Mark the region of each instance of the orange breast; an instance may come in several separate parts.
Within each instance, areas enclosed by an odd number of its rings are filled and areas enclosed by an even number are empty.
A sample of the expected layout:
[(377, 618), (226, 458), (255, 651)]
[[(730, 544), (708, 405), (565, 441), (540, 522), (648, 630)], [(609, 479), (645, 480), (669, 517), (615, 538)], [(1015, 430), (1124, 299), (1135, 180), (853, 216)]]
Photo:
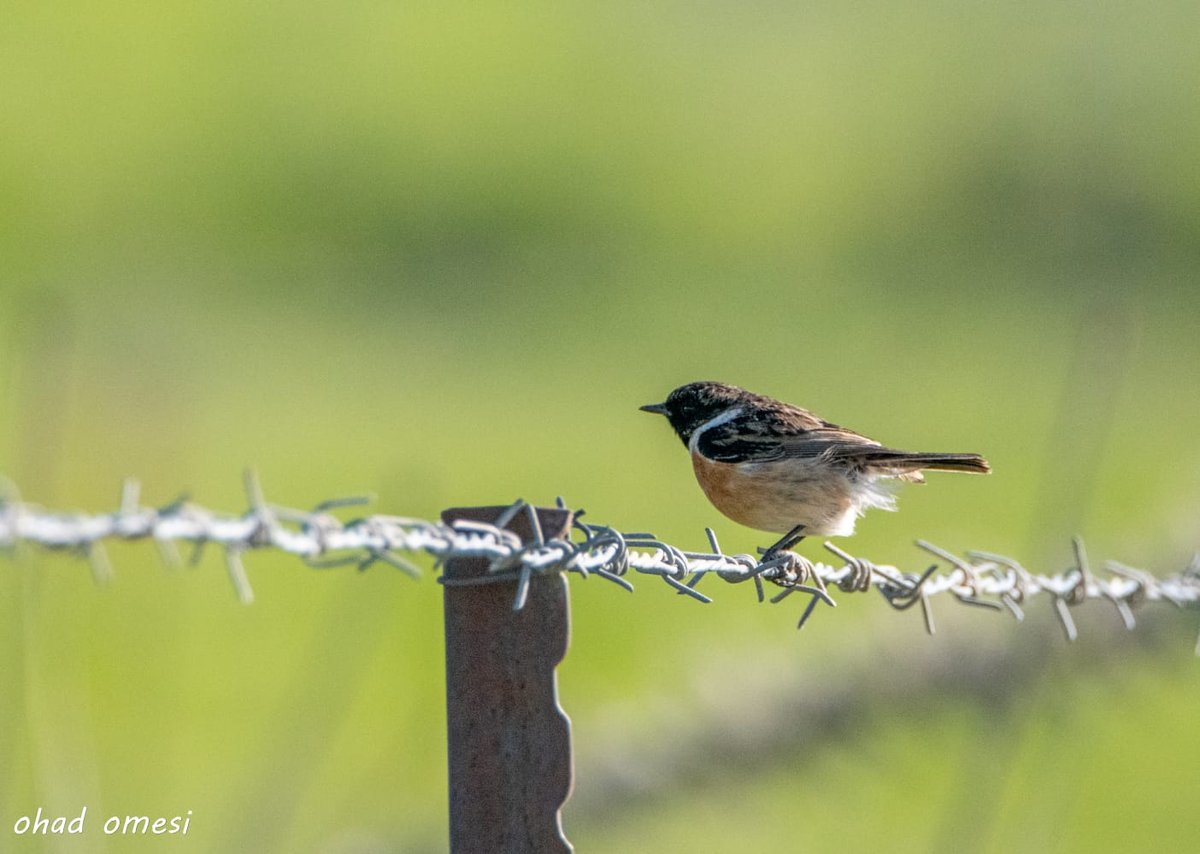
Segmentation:
[(699, 484), (713, 505), (723, 514), (738, 523), (763, 531), (785, 533), (802, 523), (812, 535), (844, 534), (852, 531), (855, 512), (848, 481), (838, 473), (824, 467), (815, 467), (806, 462), (788, 460), (759, 464), (736, 464), (716, 462), (692, 453), (693, 467)]

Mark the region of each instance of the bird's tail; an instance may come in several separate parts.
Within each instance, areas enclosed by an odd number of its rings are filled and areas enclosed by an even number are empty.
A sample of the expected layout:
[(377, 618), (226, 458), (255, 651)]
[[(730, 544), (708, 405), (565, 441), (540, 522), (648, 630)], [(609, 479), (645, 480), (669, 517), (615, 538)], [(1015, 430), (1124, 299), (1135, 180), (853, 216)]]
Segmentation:
[(970, 453), (910, 452), (884, 448), (879, 448), (862, 455), (868, 467), (894, 471), (899, 474), (919, 471), (925, 469), (965, 472), (983, 474), (991, 473), (990, 464), (981, 455)]

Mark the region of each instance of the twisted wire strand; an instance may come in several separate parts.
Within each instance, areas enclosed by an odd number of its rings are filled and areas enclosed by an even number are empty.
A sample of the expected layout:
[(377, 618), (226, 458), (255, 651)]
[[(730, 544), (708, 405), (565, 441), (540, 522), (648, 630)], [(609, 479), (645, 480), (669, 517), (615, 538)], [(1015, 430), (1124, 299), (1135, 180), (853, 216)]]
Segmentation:
[[(253, 594), (241, 556), (247, 551), (270, 549), (295, 555), (317, 570), (355, 565), (360, 571), (381, 562), (417, 579), (422, 571), (403, 555), (426, 554), (438, 565), (454, 558), (483, 558), (489, 562), (487, 575), (460, 583), (517, 582), (514, 611), (523, 607), (532, 576), (560, 572), (597, 576), (631, 591), (630, 572), (657, 577), (679, 593), (706, 603), (712, 600), (695, 588), (709, 574), (730, 583), (753, 582), (760, 602), (765, 599), (764, 580), (782, 589), (769, 600), (775, 604), (798, 592), (809, 596), (797, 625), (802, 628), (818, 605), (837, 606), (830, 590), (848, 594), (875, 591), (896, 611), (920, 605), (928, 632), (935, 631), (930, 599), (942, 595), (972, 606), (1005, 611), (1021, 622), (1028, 599), (1048, 596), (1068, 641), (1079, 635), (1070, 610), (1091, 599), (1110, 603), (1130, 631), (1136, 626), (1134, 610), (1147, 603), (1169, 603), (1181, 608), (1200, 606), (1200, 554), (1181, 572), (1162, 578), (1115, 561), (1105, 562), (1103, 576), (1092, 571), (1082, 540), (1074, 538), (1074, 564), (1057, 574), (1032, 573), (1012, 558), (979, 550), (956, 554), (920, 539), (915, 544), (935, 560), (924, 572), (908, 572), (856, 556), (827, 541), (824, 546), (840, 563), (826, 565), (787, 551), (764, 560), (748, 554), (724, 554), (712, 529), (706, 529), (710, 551), (685, 551), (646, 532), (622, 532), (609, 526), (585, 523), (574, 513), (573, 529), (578, 538), (543, 538), (534, 508), (519, 499), (493, 524), (462, 520), (449, 524), (383, 514), (342, 521), (333, 511), (367, 503), (365, 497), (328, 500), (307, 511), (268, 503), (256, 478), (249, 471), (244, 479), (249, 509), (239, 515), (217, 513), (181, 498), (159, 508), (141, 505), (139, 482), (127, 479), (116, 511), (92, 514), (51, 511), (23, 501), (11, 483), (0, 483), (0, 549), (13, 552), (28, 544), (87, 557), (97, 582), (106, 582), (113, 573), (103, 545), (108, 540), (152, 540), (169, 566), (183, 563), (176, 544), (191, 543), (193, 564), (210, 544), (223, 550), (228, 575), (241, 602), (252, 602)], [(535, 536), (529, 544), (503, 527), (519, 513), (527, 513)]]

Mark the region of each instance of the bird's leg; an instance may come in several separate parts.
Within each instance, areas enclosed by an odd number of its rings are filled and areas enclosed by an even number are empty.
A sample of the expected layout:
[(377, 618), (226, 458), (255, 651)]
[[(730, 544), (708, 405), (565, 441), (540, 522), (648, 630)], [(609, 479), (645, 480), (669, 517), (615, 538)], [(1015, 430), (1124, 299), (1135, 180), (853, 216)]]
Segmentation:
[(788, 550), (795, 546), (805, 538), (803, 532), (806, 526), (802, 524), (799, 524), (794, 527), (778, 541), (765, 550), (760, 550), (764, 562), (773, 558), (780, 552)]

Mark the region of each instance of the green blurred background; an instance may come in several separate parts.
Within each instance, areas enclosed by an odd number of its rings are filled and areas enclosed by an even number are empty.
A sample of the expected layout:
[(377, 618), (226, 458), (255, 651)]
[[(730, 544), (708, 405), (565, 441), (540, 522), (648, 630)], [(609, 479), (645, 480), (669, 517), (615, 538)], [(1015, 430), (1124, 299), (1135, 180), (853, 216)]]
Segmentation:
[[(183, 490), (208, 507), (240, 513), (242, 467), (255, 466), (271, 500), (296, 506), (373, 491), (379, 511), (432, 518), (445, 506), (565, 498), (595, 519), (701, 549), (710, 524), (730, 551), (765, 543), (708, 508), (667, 425), (635, 410), (687, 380), (719, 378), (797, 402), (896, 446), (987, 454), (992, 478), (937, 476), (901, 495), (901, 513), (869, 515), (846, 546), (877, 561), (924, 569), (912, 539), (1009, 553), (1042, 571), (1068, 566), (1070, 534), (1083, 534), (1092, 554), (1166, 573), (1183, 569), (1200, 540), (1197, 265), (1200, 260), (1200, 13), (1194, 3), (513, 3), (5, 3), (0, 35), (0, 466), (29, 500), (64, 509), (112, 509), (124, 476), (140, 477), (147, 503), (166, 503)], [(633, 597), (599, 581), (573, 582), (573, 647), (561, 671), (562, 702), (574, 720), (578, 783), (565, 826), (580, 851), (1185, 851), (1200, 837), (1195, 618), (1169, 611), (1123, 635), (1110, 608), (1080, 610), (1081, 642), (1068, 646), (1037, 602), (1026, 626), (945, 602), (932, 640), (916, 615), (847, 597), (796, 633), (799, 602), (760, 607), (746, 588), (712, 588), (705, 607), (644, 579)], [(114, 583), (97, 590), (84, 562), (38, 552), (0, 566), (0, 851), (441, 851), (446, 844), (440, 588), (385, 569), (318, 573), (279, 555), (248, 556), (257, 603), (238, 605), (214, 550), (195, 569), (165, 570), (149, 545), (113, 545)], [(187, 838), (107, 840), (97, 827), (107, 814), (173, 815), (194, 811)], [(13, 836), (13, 821), (39, 807), (56, 816), (89, 808), (89, 834), (62, 841)]]

